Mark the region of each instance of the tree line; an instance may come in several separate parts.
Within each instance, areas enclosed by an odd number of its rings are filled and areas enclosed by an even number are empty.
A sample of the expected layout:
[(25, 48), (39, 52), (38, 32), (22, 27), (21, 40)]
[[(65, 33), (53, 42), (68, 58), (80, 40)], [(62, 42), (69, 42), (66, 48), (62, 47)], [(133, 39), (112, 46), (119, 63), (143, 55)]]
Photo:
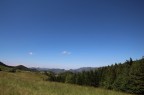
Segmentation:
[(48, 77), (47, 81), (48, 80), (51, 81), (67, 83), (82, 85), (88, 86), (101, 87), (105, 88), (110, 89), (127, 92), (130, 93), (140, 94), (144, 94), (144, 57), (141, 59), (133, 61), (132, 58), (131, 58), (122, 64), (120, 62), (119, 64), (115, 63), (114, 65), (97, 68), (97, 69), (89, 71), (85, 71), (77, 73), (75, 73), (68, 71), (63, 73), (57, 74), (52, 73), (54, 72), (45, 72), (45, 73)]

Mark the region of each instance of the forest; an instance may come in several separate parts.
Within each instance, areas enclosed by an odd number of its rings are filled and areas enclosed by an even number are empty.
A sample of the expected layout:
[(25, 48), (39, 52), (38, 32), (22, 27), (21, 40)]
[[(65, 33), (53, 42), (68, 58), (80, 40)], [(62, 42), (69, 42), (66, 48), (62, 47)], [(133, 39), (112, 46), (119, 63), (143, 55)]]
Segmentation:
[(140, 58), (142, 59), (132, 61), (132, 58), (131, 58), (123, 63), (116, 63), (110, 66), (100, 67), (94, 70), (88, 71), (84, 71), (76, 73), (74, 73), (69, 71), (62, 73), (58, 74), (52, 73), (54, 72), (49, 72), (45, 71), (44, 74), (50, 77), (44, 80), (52, 81), (65, 83), (76, 84), (86, 86), (100, 87), (103, 88), (119, 91), (128, 92), (126, 93), (140, 94), (144, 94), (144, 57)]

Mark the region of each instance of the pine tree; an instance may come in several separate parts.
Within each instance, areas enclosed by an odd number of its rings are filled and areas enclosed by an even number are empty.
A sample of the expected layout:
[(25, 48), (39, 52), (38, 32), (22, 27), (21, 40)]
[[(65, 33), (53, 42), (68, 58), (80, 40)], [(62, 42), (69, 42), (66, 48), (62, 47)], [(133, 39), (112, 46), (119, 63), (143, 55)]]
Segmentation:
[(144, 94), (144, 59), (137, 61), (133, 63), (130, 73), (130, 79), (129, 92), (140, 94)]

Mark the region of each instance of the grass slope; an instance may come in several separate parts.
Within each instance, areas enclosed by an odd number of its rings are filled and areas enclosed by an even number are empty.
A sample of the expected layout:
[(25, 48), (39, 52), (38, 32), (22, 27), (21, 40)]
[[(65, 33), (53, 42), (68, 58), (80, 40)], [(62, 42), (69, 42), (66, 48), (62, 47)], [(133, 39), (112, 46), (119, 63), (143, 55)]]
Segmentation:
[(127, 94), (119, 92), (112, 91), (98, 88), (88, 87), (77, 86), (77, 85), (66, 84), (51, 82), (43, 81), (43, 79), (45, 76), (39, 73), (29, 72), (19, 72), (13, 73), (5, 72), (1, 71), (0, 74), (0, 95), (130, 95), (132, 94)]

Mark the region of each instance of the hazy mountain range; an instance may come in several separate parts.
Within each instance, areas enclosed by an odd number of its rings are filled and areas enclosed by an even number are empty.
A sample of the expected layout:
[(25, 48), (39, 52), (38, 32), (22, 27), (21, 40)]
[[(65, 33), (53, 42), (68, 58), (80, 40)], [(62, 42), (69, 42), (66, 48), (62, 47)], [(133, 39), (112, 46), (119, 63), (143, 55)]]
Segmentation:
[(48, 68), (41, 68), (37, 67), (39, 68), (32, 67), (32, 69), (35, 69), (39, 71), (50, 71), (56, 73), (61, 73), (66, 71), (77, 72), (88, 71), (97, 69), (97, 67), (83, 67), (76, 69), (64, 70), (66, 69), (53, 68), (52, 69)]
[(21, 65), (15, 66), (10, 66), (5, 64), (1, 62), (0, 61), (0, 66), (10, 68), (22, 70), (29, 71), (50, 71), (56, 73), (62, 73), (68, 71), (78, 73), (76, 72), (88, 71), (97, 69), (97, 67), (83, 67), (76, 69), (72, 69), (68, 70), (56, 68), (47, 68), (33, 67), (29, 68), (25, 66)]

